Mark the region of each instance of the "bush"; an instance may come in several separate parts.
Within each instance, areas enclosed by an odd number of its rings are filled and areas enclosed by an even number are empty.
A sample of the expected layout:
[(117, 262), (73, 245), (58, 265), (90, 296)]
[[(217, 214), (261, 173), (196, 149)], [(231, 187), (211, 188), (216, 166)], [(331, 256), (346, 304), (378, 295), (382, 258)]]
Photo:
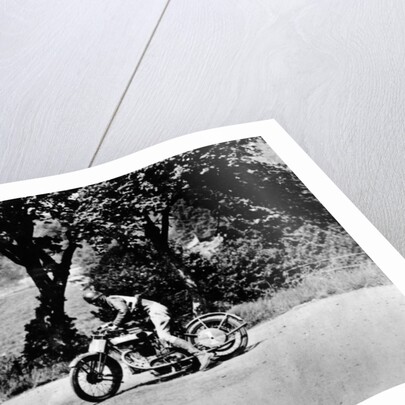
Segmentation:
[[(279, 289), (292, 287), (310, 274), (325, 269), (354, 268), (360, 264), (369, 262), (368, 258), (348, 234), (336, 223), (322, 228), (317, 225), (306, 224), (293, 231), (286, 232), (280, 243), (272, 245), (264, 236), (253, 238), (241, 237), (234, 239), (227, 237), (212, 256), (205, 257), (196, 252), (188, 252), (177, 245), (171, 245), (172, 257), (161, 255), (147, 245), (128, 250), (119, 246), (112, 247), (102, 258), (99, 265), (91, 273), (96, 288), (108, 295), (112, 294), (133, 295), (144, 291), (146, 297), (160, 302), (170, 308), (174, 318), (189, 316), (191, 312), (191, 294), (196, 293), (203, 301), (204, 311), (225, 310), (234, 305), (262, 297), (270, 290), (275, 291)], [(195, 283), (195, 289), (187, 287), (179, 274), (178, 269), (186, 275)], [(106, 312), (101, 310), (102, 320), (108, 320)]]
[(206, 291), (207, 298), (215, 302), (217, 307), (220, 306), (224, 307), (233, 305), (242, 302), (254, 300), (260, 297), (268, 289), (269, 284), (265, 276), (279, 259), (279, 249), (265, 248), (263, 244), (260, 240), (247, 240), (239, 238), (235, 240), (227, 241), (219, 252), (208, 261), (198, 257), (194, 260), (201, 263), (198, 266), (194, 265), (194, 269), (195, 276)]
[[(140, 247), (128, 250), (119, 246), (115, 246), (105, 253), (99, 264), (91, 273), (94, 287), (106, 295), (125, 295), (132, 296), (143, 292), (144, 297), (161, 303), (169, 308), (175, 320), (189, 316), (192, 311), (192, 299), (180, 276), (164, 258), (152, 249), (145, 247)], [(105, 321), (110, 321), (115, 316), (115, 312), (102, 308), (95, 315)]]
[(254, 239), (244, 238), (228, 239), (222, 244), (218, 252), (208, 259), (196, 254), (190, 254), (184, 257), (184, 265), (197, 283), (208, 301), (217, 308), (224, 308), (248, 301), (253, 301), (267, 294), (269, 290), (273, 291), (292, 287), (296, 285), (309, 275), (325, 269), (354, 269), (360, 265), (369, 263), (370, 259), (366, 255), (348, 234), (337, 223), (323, 228), (319, 226), (306, 224), (291, 232), (286, 233), (281, 242), (273, 245), (260, 236)]
[(83, 274), (87, 274), (98, 265), (99, 258), (96, 252), (86, 241), (82, 241), (79, 248), (76, 249), (72, 260), (72, 264), (79, 266), (82, 270)]
[(283, 275), (284, 287), (300, 281), (302, 277), (325, 268), (335, 268), (354, 267), (370, 261), (368, 257), (348, 234), (336, 223), (323, 228), (310, 224), (305, 224), (294, 231), (286, 234), (282, 239), (283, 251), (283, 259), (278, 267), (278, 271)]
[(276, 291), (270, 289), (266, 295), (256, 301), (240, 304), (233, 307), (231, 311), (244, 319), (251, 326), (268, 319), (271, 319), (284, 313), (296, 306), (313, 300), (325, 298), (331, 295), (339, 294), (366, 287), (374, 287), (389, 284), (390, 282), (386, 276), (371, 262), (362, 265), (350, 270), (344, 269), (340, 270), (326, 269), (317, 273), (309, 274), (298, 283), (293, 286), (282, 288)]
[(0, 403), (11, 397), (19, 394), (27, 390), (58, 379), (68, 374), (69, 370), (68, 363), (65, 362), (45, 367), (35, 364), (30, 365), (23, 357), (9, 356), (2, 356), (0, 359)]

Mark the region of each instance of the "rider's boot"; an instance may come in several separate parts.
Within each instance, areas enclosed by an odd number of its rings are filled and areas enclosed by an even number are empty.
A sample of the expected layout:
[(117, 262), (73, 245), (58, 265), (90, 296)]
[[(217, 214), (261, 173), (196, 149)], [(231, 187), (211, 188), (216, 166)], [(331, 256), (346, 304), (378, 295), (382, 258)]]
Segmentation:
[(204, 371), (209, 367), (214, 356), (212, 353), (204, 351), (200, 351), (197, 355), (198, 361), (199, 359), (200, 365), (199, 370), (202, 371)]
[(199, 370), (202, 371), (206, 370), (210, 364), (213, 357), (214, 357), (213, 354), (205, 351), (202, 351), (193, 346), (189, 341), (188, 343), (185, 339), (176, 338), (174, 342), (173, 341), (173, 346), (184, 349), (185, 350), (189, 353), (195, 355), (198, 359), (200, 363), (200, 367)]

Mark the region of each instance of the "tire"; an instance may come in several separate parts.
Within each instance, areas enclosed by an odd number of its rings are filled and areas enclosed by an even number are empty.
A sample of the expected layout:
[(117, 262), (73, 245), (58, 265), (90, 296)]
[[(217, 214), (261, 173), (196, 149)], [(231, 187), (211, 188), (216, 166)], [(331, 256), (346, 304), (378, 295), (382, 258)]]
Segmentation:
[[(80, 360), (75, 367), (70, 370), (70, 380), (73, 390), (80, 399), (91, 402), (97, 402), (102, 401), (115, 395), (117, 392), (121, 384), (123, 375), (122, 369), (119, 363), (111, 357), (104, 355), (101, 356), (105, 361), (102, 373), (98, 373), (97, 369), (100, 363), (100, 354), (90, 354)], [(111, 383), (106, 386), (104, 385), (107, 381)], [(102, 389), (102, 391), (97, 392), (98, 389)]]
[(209, 314), (199, 318), (190, 324), (186, 332), (186, 339), (199, 349), (214, 351), (217, 357), (224, 359), (237, 355), (244, 351), (248, 343), (248, 335), (245, 327), (240, 328), (235, 332), (228, 335), (226, 334), (240, 326), (240, 322), (236, 319), (228, 314)]

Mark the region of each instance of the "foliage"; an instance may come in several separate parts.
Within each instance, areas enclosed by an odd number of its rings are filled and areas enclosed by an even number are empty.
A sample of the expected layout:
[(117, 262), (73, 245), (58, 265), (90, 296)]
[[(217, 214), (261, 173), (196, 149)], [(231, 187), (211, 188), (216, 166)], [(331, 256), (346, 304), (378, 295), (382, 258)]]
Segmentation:
[(87, 274), (98, 265), (99, 260), (99, 256), (93, 247), (88, 244), (84, 239), (76, 249), (72, 259), (72, 264), (80, 268), (83, 274)]
[(265, 249), (259, 240), (247, 240), (240, 238), (241, 239), (227, 241), (217, 253), (217, 254), (210, 259), (204, 258), (197, 254), (193, 254), (187, 257), (184, 264), (192, 267), (191, 273), (203, 292), (206, 300), (211, 303), (211, 309), (225, 309), (237, 303), (257, 299), (269, 287), (265, 280), (265, 276), (266, 272), (277, 258), (278, 253), (278, 249)]
[[(167, 306), (175, 318), (181, 322), (181, 318), (190, 314), (192, 310), (192, 305), (182, 280), (178, 273), (173, 271), (156, 251), (141, 246), (136, 249), (128, 250), (116, 245), (110, 249), (101, 259), (99, 265), (91, 273), (94, 283), (95, 288), (107, 295), (133, 295), (142, 293), (144, 297), (150, 299), (158, 301)], [(105, 308), (100, 308), (97, 314), (105, 321), (111, 320), (115, 314)]]
[(79, 190), (80, 202), (77, 214), (84, 213), (90, 220), (83, 235), (92, 244), (104, 250), (106, 245), (115, 239), (121, 245), (130, 248), (151, 243), (153, 247), (161, 253), (170, 252), (170, 229), (180, 222), (180, 213), (195, 209), (201, 213), (204, 209), (210, 221), (212, 233), (223, 234), (232, 239), (239, 237), (251, 237), (260, 233), (277, 239), (287, 224), (291, 228), (310, 220), (319, 224), (329, 223), (334, 220), (329, 214), (290, 171), (282, 164), (269, 164), (255, 158), (262, 142), (256, 138), (219, 144), (191, 151), (165, 160), (133, 173)]
[[(191, 299), (200, 301), (205, 308), (225, 308), (236, 303), (257, 299), (269, 288), (282, 288), (299, 272), (289, 271), (307, 261), (328, 262), (333, 255), (356, 250), (354, 242), (345, 240), (344, 232), (330, 215), (290, 170), (275, 157), (259, 137), (212, 145), (181, 154), (120, 177), (78, 189), (8, 201), (0, 202), (0, 253), (25, 269), (38, 288), (40, 301), (35, 320), (30, 324), (26, 351), (33, 359), (42, 353), (45, 359), (57, 359), (56, 353), (59, 349), (64, 359), (78, 350), (74, 342), (82, 340), (64, 311), (66, 283), (73, 260), (84, 265), (94, 280), (95, 287), (109, 294), (130, 294), (146, 290), (148, 297), (165, 303), (180, 316), (190, 311)], [(222, 241), (216, 252), (205, 257), (187, 249), (187, 242), (195, 236), (200, 240), (208, 240), (216, 236)], [(327, 244), (334, 239), (343, 241), (341, 246)], [(304, 272), (312, 271), (314, 267), (306, 266)], [(40, 339), (34, 344), (32, 339), (36, 336)]]
[(343, 269), (339, 270), (329, 269), (319, 272), (309, 274), (299, 282), (292, 285), (286, 286), (276, 291), (269, 291), (267, 294), (255, 301), (242, 303), (235, 306), (229, 311), (241, 317), (251, 326), (253, 326), (265, 320), (274, 318), (301, 304), (326, 297), (351, 291), (367, 287), (375, 287), (390, 284), (388, 278), (371, 262), (367, 262), (352, 269)]
[(68, 372), (68, 364), (64, 362), (54, 365), (44, 367), (27, 363), (23, 357), (9, 356), (2, 356), (0, 359), (0, 402), (19, 394), (27, 390), (57, 379), (67, 374)]
[[(134, 290), (145, 289), (160, 300), (174, 301), (173, 296), (187, 290), (208, 309), (226, 308), (233, 304), (257, 299), (270, 288), (282, 288), (294, 274), (290, 269), (297, 265), (313, 261), (328, 264), (328, 257), (360, 251), (330, 215), (287, 167), (279, 162), (269, 162), (262, 158), (265, 149), (260, 139), (249, 139), (209, 146), (182, 154), (121, 177), (80, 190), (81, 210), (94, 219), (88, 228), (87, 240), (95, 246), (106, 246), (115, 240), (120, 250), (110, 250), (106, 255), (110, 263), (102, 263), (91, 273), (96, 285), (108, 293), (133, 294)], [(208, 258), (186, 250), (187, 242), (195, 236), (201, 241), (211, 239), (220, 234), (224, 241), (216, 254)], [(334, 238), (343, 244), (339, 249)]]
[[(351, 291), (359, 288), (379, 286), (389, 284), (389, 281), (375, 265), (369, 263), (350, 271), (346, 269), (334, 272), (321, 272), (317, 274), (311, 274), (300, 283), (290, 288), (282, 288), (273, 295), (266, 295), (258, 300), (237, 305), (231, 308), (230, 312), (237, 314), (247, 321), (250, 327), (265, 320), (274, 318), (303, 303), (316, 299), (325, 298), (332, 295)], [(1, 356), (0, 361), (0, 401), (20, 393), (26, 390), (56, 379), (66, 375), (68, 371), (67, 363), (63, 362), (55, 365), (28, 365), (22, 357), (10, 356)]]
[[(37, 348), (41, 348), (45, 351), (51, 347), (55, 350), (57, 346), (63, 352), (66, 345), (73, 350), (75, 345), (74, 340), (81, 338), (71, 329), (73, 340), (63, 341), (59, 339), (64, 336), (67, 327), (64, 310), (64, 295), (72, 257), (77, 243), (72, 232), (69, 227), (72, 221), (77, 202), (69, 192), (61, 192), (37, 197), (37, 196), (0, 202), (0, 253), (19, 265), (24, 267), (40, 292), (40, 310), (36, 312), (39, 317), (34, 322), (39, 330), (55, 330), (45, 340), (37, 342)], [(29, 360), (33, 360), (44, 353), (39, 350), (30, 350), (29, 355)], [(26, 349), (31, 349), (31, 342), (27, 341)], [(53, 342), (48, 341), (51, 337)]]
[(304, 277), (309, 274), (326, 268), (333, 269), (346, 269), (355, 268), (362, 264), (371, 262), (368, 257), (348, 234), (336, 223), (321, 228), (312, 224), (306, 224), (291, 232), (285, 234), (281, 241), (283, 247), (284, 257), (277, 268), (282, 277), (284, 286), (289, 286), (300, 281)]
[[(3, 255), (20, 267), (13, 268), (1, 261), (0, 270), (6, 279), (18, 278), (23, 266), (39, 290), (39, 303), (34, 318), (26, 327), (25, 356), (0, 365), (0, 374), (8, 376), (10, 384), (5, 390), (17, 392), (27, 386), (35, 386), (38, 373), (53, 369), (55, 363), (68, 360), (83, 349), (86, 339), (77, 331), (73, 319), (65, 314), (65, 294), (71, 263), (81, 266), (91, 276), (95, 288), (107, 294), (131, 295), (143, 292), (145, 297), (162, 302), (172, 311), (173, 318), (179, 320), (178, 327), (189, 317), (195, 303), (199, 302), (203, 310), (227, 309), (238, 304), (234, 310), (254, 322), (287, 310), (293, 305), (330, 294), (385, 282), (379, 271), (368, 266), (369, 259), (292, 172), (279, 161), (259, 137), (211, 145), (182, 154), (120, 177), (78, 189), (8, 201), (0, 202), (0, 261)], [(214, 238), (218, 243), (211, 249), (190, 249), (190, 243), (209, 244)], [(104, 320), (110, 319), (112, 314), (99, 309), (95, 314)], [(18, 373), (27, 376), (25, 382)]]

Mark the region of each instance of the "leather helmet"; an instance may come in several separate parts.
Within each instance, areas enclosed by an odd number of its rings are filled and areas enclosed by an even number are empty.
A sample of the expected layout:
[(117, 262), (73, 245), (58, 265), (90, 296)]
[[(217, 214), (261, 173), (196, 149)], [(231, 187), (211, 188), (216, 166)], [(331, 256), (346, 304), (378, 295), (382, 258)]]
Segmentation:
[(84, 294), (83, 295), (83, 299), (87, 302), (91, 304), (94, 304), (103, 294), (99, 292), (95, 291), (89, 291)]

